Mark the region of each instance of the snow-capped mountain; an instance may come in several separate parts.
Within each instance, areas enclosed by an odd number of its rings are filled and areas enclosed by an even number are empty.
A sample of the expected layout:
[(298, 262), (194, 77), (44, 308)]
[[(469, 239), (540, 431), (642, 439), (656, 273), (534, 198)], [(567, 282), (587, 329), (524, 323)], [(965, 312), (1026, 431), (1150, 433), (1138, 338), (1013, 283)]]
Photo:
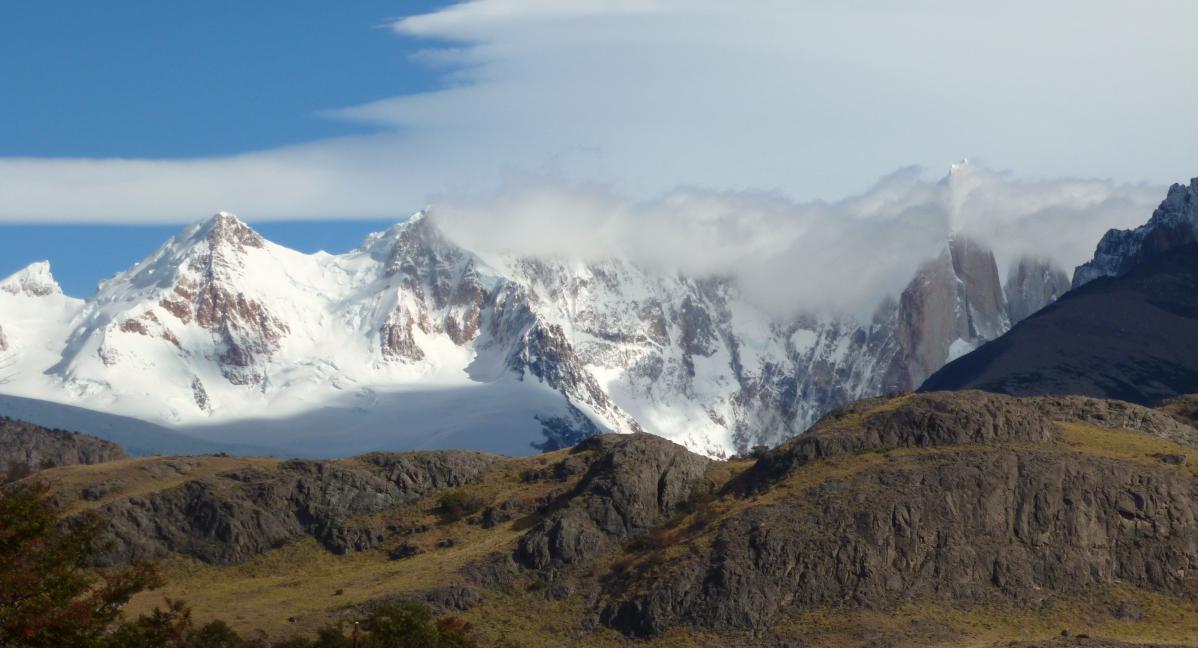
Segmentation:
[(924, 264), (898, 299), (883, 302), (869, 321), (818, 314), (775, 318), (742, 297), (733, 281), (652, 271), (617, 257), (600, 262), (476, 254), (452, 242), (424, 212), (366, 239), (360, 249), (343, 255), (303, 254), (271, 243), (228, 212), (192, 225), (134, 267), (110, 279), (86, 302), (63, 296), (43, 262), (0, 282), (0, 349), (11, 368), (0, 393), (49, 400), (142, 419), (210, 439), (275, 447), (294, 453), (352, 453), (374, 448), (467, 447), (513, 452), (556, 447), (603, 430), (654, 432), (709, 455), (726, 455), (798, 434), (830, 408), (864, 396), (914, 388), (945, 362), (1008, 330), (1012, 318), (1032, 312), (1058, 295), (1056, 275), (1043, 264), (1024, 260), (1004, 291), (991, 251), (973, 240), (952, 238), (940, 256)]
[(0, 386), (5, 393), (17, 378), (25, 376), (30, 369), (50, 367), (59, 358), (69, 335), (85, 302), (64, 295), (51, 274), (49, 264), (43, 261), (35, 263), (0, 281)]
[(1169, 189), (1166, 197), (1145, 224), (1130, 230), (1110, 230), (1102, 237), (1091, 260), (1077, 267), (1074, 274), (1072, 284), (1075, 288), (1101, 277), (1122, 276), (1141, 263), (1157, 257), (1177, 247), (1198, 241), (1198, 178), (1194, 178), (1189, 185), (1173, 184)]

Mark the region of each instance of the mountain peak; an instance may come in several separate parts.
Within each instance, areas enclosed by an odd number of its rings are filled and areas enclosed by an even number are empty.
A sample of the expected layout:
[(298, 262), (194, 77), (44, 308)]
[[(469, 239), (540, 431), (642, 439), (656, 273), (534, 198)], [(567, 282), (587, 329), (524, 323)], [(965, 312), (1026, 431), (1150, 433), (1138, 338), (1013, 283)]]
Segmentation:
[(62, 290), (52, 275), (49, 261), (43, 260), (32, 263), (14, 274), (0, 281), (0, 291), (12, 294), (23, 294), (29, 296), (44, 296), (62, 294)]
[(385, 264), (387, 274), (394, 274), (403, 264), (411, 263), (414, 258), (427, 258), (431, 255), (451, 262), (463, 258), (465, 253), (441, 231), (435, 216), (426, 209), (418, 211), (384, 231), (370, 234), (363, 243), (363, 249)]
[(1092, 259), (1076, 268), (1073, 279), (1073, 288), (1078, 287), (1098, 278), (1108, 276), (1123, 276), (1142, 263), (1162, 255), (1173, 249), (1198, 242), (1198, 178), (1193, 178), (1189, 185), (1173, 184), (1164, 199), (1145, 224), (1130, 230), (1109, 230), (1099, 242)]
[(219, 211), (202, 224), (198, 231), (196, 236), (205, 238), (214, 246), (221, 244), (228, 244), (238, 247), (263, 247), (264, 239), (247, 224), (231, 212)]

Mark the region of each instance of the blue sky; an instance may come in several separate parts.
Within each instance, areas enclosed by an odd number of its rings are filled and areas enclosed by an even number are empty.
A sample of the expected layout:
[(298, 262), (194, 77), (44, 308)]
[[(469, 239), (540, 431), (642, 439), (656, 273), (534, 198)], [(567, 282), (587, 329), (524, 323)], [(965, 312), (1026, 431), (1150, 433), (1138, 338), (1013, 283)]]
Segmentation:
[[(51, 263), (52, 271), (65, 293), (79, 297), (90, 297), (95, 291), (97, 282), (127, 268), (155, 250), (181, 229), (174, 225), (51, 224), (0, 225), (0, 278), (33, 262), (48, 259)], [(258, 224), (255, 228), (270, 240), (293, 249), (310, 253), (322, 250), (335, 253), (344, 252), (357, 247), (368, 234), (382, 230), (392, 225), (390, 220), (354, 220), (274, 221)]]
[(229, 154), (372, 130), (369, 126), (320, 117), (318, 112), (438, 87), (440, 71), (410, 58), (423, 43), (398, 37), (386, 24), (402, 15), (427, 11), (447, 3), (417, 0), (333, 2), (322, 1), (252, 2), (225, 0), (170, 2), (115, 0), (111, 2), (0, 2), (0, 73), (6, 98), (0, 102), (0, 156), (169, 158)]
[[(0, 75), (6, 90), (0, 105), (0, 157), (169, 158), (231, 154), (374, 130), (371, 126), (321, 117), (321, 111), (440, 86), (442, 69), (413, 60), (411, 54), (427, 44), (397, 37), (386, 24), (401, 16), (430, 10), (449, 3), (422, 0), (331, 2), (249, 2), (222, 0), (188, 3), (117, 0), (113, 2), (0, 2)], [(41, 259), (49, 259), (56, 277), (69, 295), (91, 296), (97, 282), (142, 259), (180, 229), (180, 225), (46, 224), (33, 222), (0, 225), (0, 278)], [(366, 234), (386, 228), (393, 221), (377, 219), (266, 222), (255, 225), (267, 238), (297, 250), (342, 252), (356, 247)], [(195, 219), (203, 218), (205, 206), (197, 206)]]
[[(1198, 58), (1198, 4), (1188, 0), (1080, 0), (973, 3), (950, 0), (754, 0), (519, 0), (318, 2), (298, 0), (181, 2), (62, 0), (0, 3), (0, 276), (47, 257), (70, 292), (86, 296), (96, 281), (138, 260), (170, 232), (220, 210), (231, 210), (280, 243), (335, 252), (353, 247), (364, 232), (430, 205), (458, 218), (456, 231), (481, 243), (533, 252), (567, 249), (593, 254), (640, 248), (645, 204), (669, 207), (684, 189), (687, 214), (670, 214), (672, 246), (649, 245), (649, 257), (671, 248), (668, 263), (706, 268), (712, 223), (744, 233), (745, 248), (727, 249), (719, 257), (732, 264), (764, 246), (787, 258), (810, 242), (779, 240), (776, 213), (809, 215), (829, 240), (856, 242), (870, 255), (860, 217), (904, 211), (892, 198), (895, 176), (909, 179), (900, 195), (931, 194), (951, 163), (966, 156), (992, 172), (950, 191), (941, 222), (968, 223), (1004, 241), (1011, 253), (1031, 250), (1075, 264), (1107, 226), (1141, 223), (1146, 199), (1166, 184), (1198, 176), (1198, 84), (1186, 83)], [(988, 195), (986, 213), (961, 213), (977, 188)], [(1094, 205), (1132, 194), (1122, 208), (1094, 218)], [(1080, 242), (1063, 255), (1050, 242), (1066, 237)], [(1050, 233), (1026, 219), (1055, 223)]]

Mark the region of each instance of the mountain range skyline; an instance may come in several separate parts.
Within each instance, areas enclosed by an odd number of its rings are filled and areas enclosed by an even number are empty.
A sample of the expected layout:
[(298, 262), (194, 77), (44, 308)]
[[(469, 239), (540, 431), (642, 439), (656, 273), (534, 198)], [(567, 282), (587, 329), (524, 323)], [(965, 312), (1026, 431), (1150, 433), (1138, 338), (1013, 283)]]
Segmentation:
[[(308, 453), (412, 447), (472, 447), (519, 453), (559, 445), (602, 431), (653, 431), (706, 454), (722, 456), (799, 433), (831, 407), (868, 395), (914, 388), (941, 365), (1010, 328), (1013, 313), (1032, 313), (1068, 289), (1062, 268), (1025, 256), (1004, 281), (987, 245), (956, 235), (911, 273), (900, 298), (881, 297), (868, 321), (815, 310), (780, 316), (762, 308), (735, 277), (692, 276), (639, 264), (623, 255), (599, 259), (483, 253), (458, 246), (425, 212), (366, 238), (361, 247), (344, 255), (302, 254), (274, 244), (232, 214), (224, 212), (186, 228), (141, 262), (101, 284), (97, 295), (84, 302), (64, 295), (44, 262), (3, 280), (0, 352), (7, 350), (11, 366), (3, 392), (13, 397), (44, 399), (164, 425), (208, 441), (249, 443)], [(328, 416), (349, 420), (354, 424), (330, 436)], [(382, 423), (396, 414), (409, 422), (397, 429)], [(10, 401), (9, 410), (27, 412), (22, 402)]]
[[(794, 304), (822, 310), (856, 311), (863, 319), (881, 297), (899, 295), (904, 277), (955, 233), (991, 241), (1002, 273), (1024, 256), (1046, 258), (1069, 270), (1090, 257), (1087, 242), (1108, 230), (1135, 226), (1155, 204), (1164, 188), (1089, 180), (1029, 180), (964, 161), (952, 165), (947, 175), (906, 168), (878, 180), (869, 191), (832, 203), (797, 203), (771, 193), (680, 191), (650, 202), (635, 203), (602, 188), (533, 183), (506, 194), (430, 205), (444, 227), (470, 247), (492, 252), (596, 259), (619, 254), (661, 269), (700, 275), (737, 275), (776, 309), (791, 310)], [(179, 225), (96, 224), (92, 225), (35, 224), (0, 225), (0, 275), (8, 275), (36, 261), (49, 260), (66, 294), (89, 298), (98, 284), (137, 261), (178, 230)], [(247, 220), (269, 238), (298, 251), (344, 253), (357, 248), (365, 237), (403, 220), (404, 216), (386, 220)], [(868, 257), (870, 248), (887, 250), (883, 264), (863, 273), (837, 276), (831, 268), (839, 259)], [(769, 278), (783, 272), (822, 279), (788, 286), (784, 291), (768, 291)]]
[(207, 0), (203, 2), (0, 2), (0, 644), (4, 648), (732, 648), (1198, 648), (1198, 82), (1197, 1), (881, 0)]

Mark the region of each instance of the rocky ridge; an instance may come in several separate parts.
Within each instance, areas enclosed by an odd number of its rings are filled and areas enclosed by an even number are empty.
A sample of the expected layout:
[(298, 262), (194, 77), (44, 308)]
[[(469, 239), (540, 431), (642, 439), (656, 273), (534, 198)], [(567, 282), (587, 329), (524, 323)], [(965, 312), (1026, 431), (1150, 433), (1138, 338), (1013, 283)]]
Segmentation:
[[(112, 521), (117, 548), (106, 561), (184, 555), (215, 564), (238, 563), (308, 536), (330, 551), (377, 555), (404, 575), (403, 566), (439, 565), (439, 590), (397, 575), (390, 597), (440, 598), (466, 609), (500, 600), (511, 615), (570, 609), (569, 632), (583, 642), (601, 627), (630, 637), (740, 636), (767, 643), (801, 642), (814, 629), (788, 621), (821, 609), (853, 614), (915, 606), (949, 609), (987, 607), (1032, 613), (1075, 598), (1098, 602), (1142, 591), (1137, 601), (1198, 601), (1198, 432), (1174, 412), (1085, 397), (1022, 398), (968, 391), (870, 399), (839, 409), (804, 434), (750, 460), (713, 461), (650, 434), (604, 435), (541, 457), (511, 459), (468, 453), (381, 453), (338, 462), (294, 461), (232, 469), (128, 497), (116, 493), (98, 504)], [(967, 630), (954, 626), (931, 632), (949, 644)], [(476, 502), (448, 518), (445, 501)], [(68, 469), (46, 475), (67, 484)]]
[[(334, 554), (366, 550), (378, 546), (385, 536), (383, 529), (363, 517), (404, 506), (430, 493), (471, 483), (498, 457), (478, 453), (448, 451), (401, 454), (376, 453), (348, 462), (287, 461), (271, 466), (245, 466), (185, 481), (179, 485), (145, 495), (118, 499), (100, 507), (97, 512), (110, 522), (105, 547), (95, 558), (100, 566), (181, 555), (216, 564), (237, 563), (303, 537), (312, 537)], [(186, 476), (198, 467), (185, 458), (171, 460), (151, 469)], [(119, 479), (111, 488), (120, 489)]]
[[(1060, 451), (1062, 419), (1098, 426), (1129, 424), (1128, 411), (1175, 432), (1181, 427), (1136, 407), (1087, 401), (1018, 399), (972, 392), (951, 395), (931, 394), (865, 403), (830, 417), (810, 432), (768, 454), (746, 476), (754, 491), (775, 494), (726, 517), (710, 535), (710, 549), (663, 561), (651, 560), (608, 585), (604, 622), (636, 635), (651, 636), (681, 623), (703, 627), (767, 628), (788, 608), (826, 605), (889, 606), (916, 599), (984, 602), (1006, 598), (1032, 605), (1054, 595), (1086, 591), (1118, 581), (1188, 597), (1198, 593), (1193, 569), (1198, 560), (1198, 503), (1194, 498), (1195, 476), (1164, 461), (1129, 463), (1106, 456)], [(840, 461), (862, 464), (842, 477), (778, 495), (778, 487), (818, 466)], [(1192, 455), (1195, 432), (1191, 427), (1177, 437), (1189, 440), (1184, 457)], [(869, 460), (862, 453), (903, 451), (909, 453)]]
[(96, 464), (125, 458), (126, 454), (118, 445), (108, 441), (62, 430), (50, 429), (0, 416), (0, 469), (16, 464), (27, 466), (33, 469), (40, 469), (81, 464)]
[(1198, 242), (1198, 178), (1194, 178), (1189, 185), (1174, 184), (1169, 188), (1166, 198), (1154, 212), (1148, 222), (1132, 230), (1109, 230), (1098, 243), (1093, 259), (1076, 268), (1071, 286), (1076, 288), (1101, 277), (1118, 277), (1126, 274), (1135, 267), (1160, 256), (1176, 248)]

